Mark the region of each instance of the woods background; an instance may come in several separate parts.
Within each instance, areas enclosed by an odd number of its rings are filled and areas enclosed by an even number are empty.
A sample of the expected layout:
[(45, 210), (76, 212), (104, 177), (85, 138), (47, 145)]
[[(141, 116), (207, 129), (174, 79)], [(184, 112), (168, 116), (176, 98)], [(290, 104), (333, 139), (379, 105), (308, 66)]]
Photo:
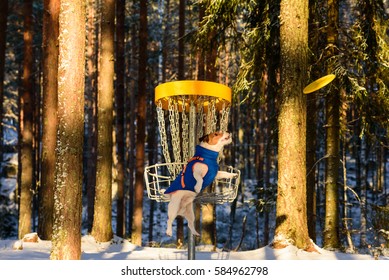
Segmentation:
[[(225, 161), (241, 170), (243, 179), (237, 199), (228, 208), (229, 218), (218, 224), (217, 205), (202, 207), (202, 235), (198, 243), (222, 246), (227, 250), (257, 248), (269, 244), (281, 226), (276, 220), (281, 203), (277, 201), (280, 153), (279, 140), (282, 135), (279, 124), (286, 93), (306, 103), (306, 166), (295, 166), (290, 157), (290, 168), (300, 169), (306, 176), (302, 195), (307, 206), (303, 213), (310, 238), (320, 246), (333, 249), (366, 251), (389, 245), (389, 172), (388, 137), (389, 111), (389, 55), (388, 0), (354, 0), (302, 1), (301, 8), (296, 1), (180, 0), (139, 1), (109, 0), (72, 1), (68, 0), (1, 0), (0, 5), (0, 102), (1, 135), (0, 238), (22, 238), (26, 233), (37, 231), (41, 239), (53, 239), (55, 249), (62, 246), (59, 240), (65, 235), (77, 244), (80, 235), (90, 233), (99, 241), (111, 240), (113, 234), (127, 238), (137, 245), (157, 244), (162, 237), (156, 225), (167, 207), (148, 200), (144, 195), (143, 167), (162, 161), (154, 99), (154, 88), (164, 82), (187, 79), (219, 82), (233, 88), (233, 100), (230, 116), (230, 127), (234, 140), (233, 145), (225, 149)], [(317, 92), (303, 97), (301, 90), (303, 86), (328, 73), (334, 73), (337, 77), (333, 83)], [(294, 37), (293, 30), (307, 33), (302, 49), (283, 52)], [(287, 31), (283, 30), (288, 15), (294, 6), (306, 26), (298, 24)], [(185, 242), (185, 228), (182, 220), (177, 220), (177, 239), (170, 242), (182, 247)], [(302, 56), (301, 67), (294, 68), (291, 55), (294, 51)], [(52, 258), (68, 258), (54, 250)], [(246, 229), (245, 220), (251, 220), (254, 228)], [(299, 114), (285, 116), (292, 119)]]

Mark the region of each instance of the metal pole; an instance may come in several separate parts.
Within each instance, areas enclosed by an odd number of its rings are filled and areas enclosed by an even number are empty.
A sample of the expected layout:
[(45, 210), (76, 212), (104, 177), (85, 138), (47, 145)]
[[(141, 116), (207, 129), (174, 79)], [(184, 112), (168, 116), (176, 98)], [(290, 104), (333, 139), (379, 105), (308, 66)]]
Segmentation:
[[(192, 100), (189, 107), (189, 152), (192, 156), (193, 155), (195, 151), (195, 146), (196, 140), (195, 142), (196, 134), (196, 108)], [(195, 260), (195, 237), (192, 233), (188, 226), (188, 260)], [(194, 210), (195, 212), (195, 203), (193, 203)]]
[[(194, 236), (188, 226), (188, 260), (195, 260), (195, 236)], [(195, 209), (195, 204), (193, 206)]]

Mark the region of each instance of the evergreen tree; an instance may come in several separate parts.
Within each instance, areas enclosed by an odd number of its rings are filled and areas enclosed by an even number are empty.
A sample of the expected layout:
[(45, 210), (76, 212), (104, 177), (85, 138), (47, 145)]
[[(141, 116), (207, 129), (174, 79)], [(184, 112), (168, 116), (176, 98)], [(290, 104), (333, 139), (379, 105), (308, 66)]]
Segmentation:
[(305, 250), (310, 250), (314, 248), (309, 238), (307, 225), (306, 204), (306, 99), (302, 92), (306, 81), (308, 63), (307, 59), (308, 45), (308, 1), (295, 1), (281, 0), (280, 13), (281, 72), (282, 92), (280, 96), (280, 104), (278, 120), (278, 181), (276, 229), (273, 244), (274, 248), (282, 248), (291, 244)]
[(132, 233), (132, 242), (137, 245), (142, 245), (143, 199), (144, 184), (143, 179), (145, 156), (145, 135), (146, 99), (147, 93), (146, 84), (147, 50), (148, 27), (147, 14), (147, 0), (140, 0), (139, 19), (140, 28), (139, 31), (139, 53), (138, 76), (137, 120), (136, 153), (136, 169), (134, 193), (135, 194), (134, 213)]
[(1, 165), (2, 165), (3, 157), (3, 117), (4, 83), (4, 76), (5, 56), (7, 27), (8, 7), (8, 0), (5, 0), (0, 2), (0, 10), (2, 11), (0, 14), (0, 171), (2, 170)]
[(58, 127), (56, 157), (56, 182), (54, 194), (54, 225), (53, 230), (51, 259), (60, 260), (81, 259), (81, 224), (82, 202), (82, 159), (84, 124), (84, 83), (85, 61), (85, 4), (83, 0), (61, 0), (59, 19), (59, 36), (58, 85)]
[(97, 138), (97, 154), (96, 177), (96, 187), (93, 225), (91, 234), (98, 242), (105, 242), (111, 240), (113, 236), (112, 225), (112, 153), (113, 106), (114, 90), (113, 86), (114, 80), (114, 34), (115, 12), (115, 0), (104, 0), (101, 9), (101, 34), (99, 60), (98, 83), (98, 87)]
[[(326, 175), (325, 179), (326, 193), (326, 203), (324, 237), (324, 247), (327, 248), (335, 249), (339, 248), (339, 200), (338, 185), (340, 162), (340, 133), (340, 117), (339, 113), (340, 109), (340, 89), (334, 86), (332, 92), (326, 96), (326, 154)], [(338, 29), (337, 31), (338, 21), (338, 16), (339, 4), (338, 0), (328, 0), (328, 17), (327, 40), (328, 58), (333, 60), (337, 53)], [(333, 65), (329, 64), (328, 73), (334, 72)]]
[(39, 201), (38, 234), (41, 239), (47, 240), (51, 239), (53, 223), (54, 190), (55, 184), (55, 156), (57, 129), (57, 88), (58, 82), (57, 78), (58, 66), (58, 45), (59, 25), (58, 21), (60, 0), (44, 0), (43, 28), (43, 41), (42, 45), (43, 59), (43, 84), (42, 88), (43, 92), (42, 111), (43, 116), (42, 129), (42, 155), (41, 159), (42, 163), (41, 181), (41, 185), (39, 189)]
[(33, 172), (34, 168), (33, 153), (33, 113), (34, 103), (33, 80), (33, 57), (33, 18), (32, 14), (33, 10), (33, 0), (24, 0), (24, 50), (23, 73), (23, 83), (20, 103), (21, 109), (19, 125), (20, 127), (20, 150), (19, 154), (20, 162), (20, 171), (19, 175), (20, 179), (19, 219), (18, 237), (21, 238), (32, 230), (32, 224)]
[(125, 237), (125, 181), (124, 183), (125, 175), (125, 141), (124, 137), (125, 135), (124, 130), (125, 126), (124, 119), (125, 93), (125, 25), (125, 0), (118, 0), (116, 3), (116, 74), (116, 91), (115, 95), (116, 105), (116, 130), (117, 152), (117, 183), (118, 187), (117, 210), (117, 225), (116, 234), (121, 237)]

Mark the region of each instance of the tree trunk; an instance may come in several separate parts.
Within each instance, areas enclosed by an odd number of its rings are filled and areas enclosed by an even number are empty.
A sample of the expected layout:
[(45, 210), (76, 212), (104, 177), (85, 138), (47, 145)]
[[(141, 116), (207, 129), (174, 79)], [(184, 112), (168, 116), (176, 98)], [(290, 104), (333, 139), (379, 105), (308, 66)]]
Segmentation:
[[(184, 43), (185, 27), (185, 4), (186, 0), (179, 0), (179, 30), (178, 39), (179, 37), (178, 44), (178, 80), (185, 80), (185, 47)], [(177, 216), (176, 221), (177, 219), (177, 238), (176, 242), (177, 244), (177, 248), (181, 247), (184, 241), (184, 224), (183, 217)], [(187, 158), (183, 160), (188, 160)]]
[(34, 163), (33, 156), (33, 110), (34, 106), (33, 79), (33, 24), (32, 20), (33, 0), (24, 0), (24, 51), (23, 74), (23, 86), (21, 100), (20, 127), (21, 137), (20, 164), (21, 162), (20, 187), (19, 216), (19, 228), (18, 235), (20, 239), (26, 234), (31, 232), (32, 226), (31, 220), (32, 218), (32, 201), (33, 167)]
[[(209, 203), (202, 207), (202, 229), (201, 240), (203, 244), (216, 245), (216, 222), (215, 224), (216, 216), (216, 205)], [(216, 82), (217, 72), (215, 67), (215, 63), (217, 58), (217, 50), (215, 45), (210, 50), (205, 57), (206, 62), (205, 65), (206, 69), (205, 74), (205, 80), (210, 81)], [(204, 191), (206, 192), (212, 192), (212, 186), (211, 186)], [(211, 38), (215, 35), (210, 33), (209, 38)]]
[(117, 165), (117, 183), (118, 187), (117, 202), (117, 222), (116, 234), (121, 237), (125, 237), (125, 199), (124, 195), (125, 191), (124, 184), (125, 153), (124, 138), (124, 118), (125, 90), (124, 86), (125, 70), (125, 58), (124, 54), (125, 50), (125, 0), (117, 0), (116, 7), (116, 18), (117, 16), (116, 25), (116, 96), (116, 127), (117, 155), (118, 162)]
[(57, 78), (58, 66), (58, 45), (59, 25), (58, 21), (60, 4), (59, 0), (44, 0), (43, 28), (43, 83), (42, 87), (43, 93), (43, 107), (42, 112), (43, 116), (42, 129), (42, 160), (41, 185), (39, 189), (39, 201), (38, 234), (41, 239), (46, 240), (50, 240), (52, 235), (54, 198), (55, 176), (55, 156), (57, 129), (57, 88), (58, 82)]
[(87, 8), (88, 9), (87, 24), (87, 42), (86, 53), (87, 57), (86, 66), (86, 98), (85, 102), (86, 108), (85, 112), (86, 114), (86, 121), (85, 126), (86, 130), (85, 137), (86, 135), (84, 154), (84, 175), (87, 197), (87, 223), (88, 233), (90, 233), (93, 225), (94, 205), (96, 178), (96, 166), (97, 158), (96, 154), (97, 138), (97, 72), (97, 46), (98, 28), (95, 20), (96, 8), (95, 0), (89, 0)]
[(0, 10), (2, 11), (0, 14), (0, 172), (2, 171), (3, 153), (3, 118), (4, 84), (4, 74), (5, 60), (6, 40), (7, 28), (8, 6), (8, 0), (0, 1)]
[(84, 83), (85, 61), (85, 4), (83, 0), (61, 0), (59, 19), (59, 42), (58, 79), (58, 126), (56, 160), (56, 184), (54, 194), (54, 226), (53, 230), (51, 259), (59, 260), (72, 259), (81, 259), (81, 224), (82, 202), (82, 153), (84, 129)]
[[(306, 127), (307, 127), (306, 140), (306, 144), (307, 146), (306, 151), (307, 189), (307, 216), (309, 236), (316, 243), (316, 167), (315, 169), (316, 161), (316, 150), (317, 108), (316, 101), (317, 97), (314, 93), (307, 96), (307, 115), (308, 115)], [(309, 63), (314, 64), (318, 56), (318, 45), (319, 27), (317, 24), (319, 21), (316, 10), (317, 10), (317, 5), (315, 0), (309, 0), (309, 46), (312, 52)], [(311, 72), (311, 79), (315, 77), (316, 72)]]
[[(340, 103), (340, 94), (338, 89), (334, 87), (331, 93), (327, 95), (326, 102), (326, 158), (327, 156), (325, 182), (326, 195), (324, 239), (324, 247), (328, 249), (335, 249), (339, 248), (339, 211), (338, 206), (339, 202), (338, 193), (338, 183), (340, 163), (339, 152), (339, 145), (340, 137), (339, 133), (340, 125), (339, 113)], [(329, 0), (328, 3), (328, 32), (327, 30), (328, 58), (332, 59), (337, 53), (337, 41), (338, 33), (337, 29), (338, 23), (338, 13), (339, 5), (338, 0)], [(333, 70), (330, 65), (328, 70), (329, 74)]]
[(114, 91), (113, 87), (114, 79), (114, 35), (115, 13), (115, 0), (104, 0), (102, 4), (101, 13), (101, 35), (99, 61), (98, 83), (97, 142), (96, 188), (94, 210), (94, 217), (91, 235), (99, 242), (106, 242), (112, 239), (113, 235), (112, 226), (112, 153), (113, 141), (112, 137), (113, 125), (113, 103)]
[(309, 238), (307, 224), (306, 205), (306, 101), (302, 91), (306, 81), (307, 73), (308, 29), (308, 1), (291, 1), (281, 0), (280, 19), (281, 23), (280, 32), (281, 54), (281, 78), (283, 89), (280, 96), (280, 110), (278, 120), (278, 187), (275, 236), (273, 244), (275, 248), (282, 248), (290, 244), (305, 250), (311, 250), (313, 246)]
[[(137, 66), (138, 62), (136, 54), (137, 54), (137, 49), (138, 37), (136, 36), (137, 32), (137, 25), (134, 23), (131, 28), (131, 53), (128, 68), (130, 73), (128, 74), (134, 79), (129, 79), (129, 83), (128, 85), (129, 91), (127, 107), (130, 108), (127, 115), (127, 132), (126, 137), (129, 148), (128, 157), (128, 166), (129, 172), (128, 176), (129, 180), (128, 193), (129, 198), (128, 201), (128, 232), (131, 237), (132, 234), (133, 223), (134, 215), (134, 206), (135, 200), (134, 189), (135, 179), (134, 181), (135, 171), (135, 167), (136, 127), (137, 110), (136, 107), (136, 96), (135, 92), (136, 88), (136, 83), (138, 80), (138, 71)], [(132, 8), (132, 13), (136, 15), (137, 8), (134, 1)]]
[(136, 151), (136, 163), (135, 186), (135, 192), (134, 215), (132, 237), (132, 243), (138, 245), (142, 244), (143, 198), (144, 185), (143, 178), (145, 157), (145, 128), (146, 106), (146, 77), (147, 55), (147, 0), (140, 0), (140, 19), (139, 42), (138, 88), (138, 101), (137, 128)]

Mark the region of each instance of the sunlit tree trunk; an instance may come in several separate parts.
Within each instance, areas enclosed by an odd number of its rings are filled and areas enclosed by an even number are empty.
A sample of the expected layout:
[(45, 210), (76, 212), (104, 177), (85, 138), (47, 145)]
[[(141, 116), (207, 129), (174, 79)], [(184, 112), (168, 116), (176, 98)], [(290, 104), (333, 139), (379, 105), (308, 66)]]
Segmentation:
[[(7, 27), (8, 7), (8, 0), (0, 1), (0, 10), (2, 11), (0, 14), (0, 164), (3, 160), (3, 111), (4, 89), (4, 78), (5, 56)], [(1, 172), (1, 165), (0, 170)]]
[(125, 0), (117, 0), (116, 7), (116, 66), (116, 92), (115, 96), (116, 100), (116, 130), (117, 152), (117, 157), (118, 161), (117, 166), (117, 183), (118, 187), (117, 202), (117, 222), (116, 234), (121, 237), (125, 237), (125, 200), (124, 193), (125, 195), (124, 181), (125, 157), (124, 134), (124, 120), (125, 90), (124, 86), (125, 80), (124, 81), (125, 73), (125, 58), (124, 54), (125, 48)]
[(39, 189), (39, 213), (38, 234), (41, 239), (47, 240), (51, 239), (53, 223), (53, 218), (55, 175), (55, 154), (57, 126), (57, 88), (58, 82), (57, 78), (58, 66), (58, 43), (59, 25), (58, 21), (60, 4), (59, 0), (44, 0), (43, 28), (43, 83), (42, 87), (43, 93), (43, 107), (42, 112), (43, 116), (42, 129), (42, 162), (41, 185)]
[[(324, 247), (328, 249), (335, 249), (339, 248), (339, 208), (338, 185), (340, 162), (340, 151), (339, 147), (340, 137), (339, 133), (340, 127), (340, 117), (339, 113), (340, 103), (340, 93), (338, 88), (334, 87), (330, 94), (326, 95), (326, 165), (325, 184), (326, 196), (324, 238)], [(328, 17), (327, 42), (328, 58), (333, 59), (333, 56), (337, 55), (338, 27), (338, 15), (339, 4), (338, 0), (328, 0)], [(333, 70), (333, 66), (329, 65), (328, 71), (330, 74)]]
[(51, 259), (60, 260), (81, 258), (81, 224), (82, 202), (82, 156), (84, 128), (84, 84), (85, 62), (85, 2), (81, 0), (61, 0), (59, 19), (59, 35), (58, 86), (58, 126), (56, 160), (56, 184), (54, 194), (54, 225), (53, 229)]
[(307, 75), (308, 29), (308, 0), (302, 1), (292, 1), (282, 0), (280, 9), (281, 78), (283, 87), (280, 97), (280, 110), (278, 118), (278, 186), (275, 235), (273, 244), (275, 248), (283, 248), (291, 243), (301, 249), (308, 250), (313, 248), (309, 238), (307, 225), (306, 206), (306, 101), (302, 91), (305, 84)]
[(24, 51), (23, 74), (23, 83), (22, 94), (20, 102), (21, 107), (20, 120), (20, 131), (21, 135), (20, 142), (20, 161), (21, 165), (20, 170), (20, 188), (19, 211), (19, 224), (18, 235), (20, 239), (26, 234), (30, 232), (32, 228), (32, 200), (33, 196), (32, 192), (33, 176), (33, 166), (34, 162), (33, 157), (33, 110), (34, 106), (33, 79), (33, 25), (32, 18), (33, 0), (24, 0)]
[(105, 242), (111, 240), (113, 236), (112, 225), (112, 152), (113, 142), (112, 138), (113, 120), (113, 104), (114, 90), (113, 86), (114, 80), (114, 42), (115, 0), (104, 0), (102, 4), (101, 13), (101, 35), (99, 59), (98, 84), (97, 140), (96, 188), (95, 193), (94, 216), (91, 235), (99, 242)]
[(132, 243), (138, 245), (142, 244), (143, 198), (144, 185), (143, 180), (145, 156), (145, 128), (146, 106), (146, 97), (147, 93), (146, 84), (147, 49), (147, 36), (148, 38), (147, 29), (147, 0), (140, 0), (140, 10), (139, 49), (138, 81), (138, 89), (137, 126), (136, 151), (136, 163), (135, 186), (134, 195), (135, 193), (134, 214), (132, 236)]

